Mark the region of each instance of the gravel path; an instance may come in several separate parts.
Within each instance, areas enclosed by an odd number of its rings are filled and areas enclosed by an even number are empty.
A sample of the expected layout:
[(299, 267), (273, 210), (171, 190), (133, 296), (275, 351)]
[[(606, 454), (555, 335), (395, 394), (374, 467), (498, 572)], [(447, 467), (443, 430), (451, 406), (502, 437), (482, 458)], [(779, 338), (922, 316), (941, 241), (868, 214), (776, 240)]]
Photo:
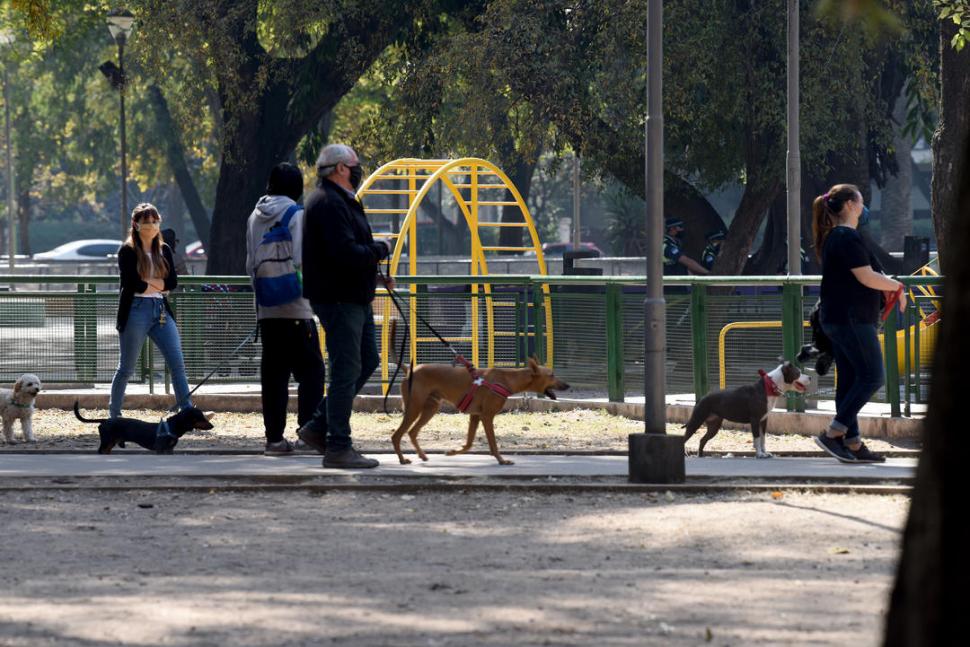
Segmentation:
[(195, 493), (58, 491), (4, 494), (0, 515), (8, 555), (0, 574), (0, 644), (11, 646), (220, 645), (703, 645), (878, 645), (908, 500), (900, 496), (849, 496), (790, 493), (701, 496), (630, 494), (569, 495), (463, 492), (404, 495), (368, 492), (300, 493)]
[[(627, 450), (628, 434), (644, 431), (642, 422), (594, 410), (534, 413), (510, 412), (496, 418), (496, 431), (500, 446), (504, 451), (525, 450)], [(206, 432), (194, 432), (184, 437), (178, 447), (201, 449), (261, 449), (265, 441), (261, 413), (217, 413), (214, 421), (216, 429)], [(79, 423), (72, 412), (57, 410), (35, 411), (34, 430), (39, 443), (28, 446), (40, 449), (74, 449), (86, 451), (97, 448), (97, 426)], [(400, 415), (355, 413), (352, 420), (355, 443), (364, 449), (391, 450), (390, 436), (400, 422)], [(467, 416), (455, 414), (438, 414), (422, 431), (419, 438), (424, 450), (439, 451), (457, 448), (463, 444), (467, 428)], [(723, 429), (707, 446), (710, 451), (752, 451), (750, 432)], [(811, 436), (771, 434), (769, 422), (768, 451), (818, 451)], [(866, 443), (877, 452), (897, 448), (914, 448), (914, 443), (871, 440)], [(126, 415), (146, 420), (157, 420), (162, 413), (155, 411), (126, 411)], [(286, 436), (295, 440), (296, 416), (289, 415)], [(105, 410), (84, 410), (85, 417), (95, 418), (108, 416)], [(683, 434), (683, 426), (670, 424), (667, 433)], [(477, 440), (479, 449), (488, 450), (481, 428)], [(702, 433), (698, 432), (688, 443), (688, 448), (695, 449)], [(0, 451), (11, 448), (0, 440)]]

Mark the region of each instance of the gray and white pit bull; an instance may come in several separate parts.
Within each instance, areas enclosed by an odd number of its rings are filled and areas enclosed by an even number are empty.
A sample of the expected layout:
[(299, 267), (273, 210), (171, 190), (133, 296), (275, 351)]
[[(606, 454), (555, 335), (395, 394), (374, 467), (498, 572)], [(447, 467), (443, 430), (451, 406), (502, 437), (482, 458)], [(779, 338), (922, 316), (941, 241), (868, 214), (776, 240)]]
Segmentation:
[(811, 383), (811, 378), (789, 362), (784, 362), (769, 373), (759, 369), (760, 379), (753, 384), (708, 394), (697, 403), (686, 426), (684, 437), (685, 443), (703, 423), (707, 425), (707, 433), (700, 439), (698, 456), (703, 456), (705, 444), (717, 434), (724, 419), (734, 422), (751, 424), (756, 458), (769, 458), (773, 456), (765, 449), (766, 419), (780, 396), (789, 391), (805, 392)]

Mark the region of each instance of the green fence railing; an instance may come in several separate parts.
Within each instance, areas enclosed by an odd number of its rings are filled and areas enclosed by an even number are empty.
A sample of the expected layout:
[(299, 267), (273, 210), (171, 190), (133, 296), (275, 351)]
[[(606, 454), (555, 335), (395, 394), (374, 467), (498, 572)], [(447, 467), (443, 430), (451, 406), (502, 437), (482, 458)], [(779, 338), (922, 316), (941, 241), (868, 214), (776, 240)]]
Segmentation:
[[(467, 358), (477, 349), (480, 363), (521, 367), (532, 353), (547, 361), (547, 339), (554, 368), (576, 391), (620, 401), (643, 393), (643, 322), (644, 276), (429, 276), (395, 277), (405, 310), (413, 306)], [(712, 388), (735, 386), (757, 380), (757, 369), (771, 367), (781, 355), (792, 360), (808, 334), (804, 324), (817, 297), (818, 276), (772, 277), (680, 277), (668, 280), (666, 384), (668, 393), (702, 396)], [(47, 382), (89, 383), (110, 381), (118, 361), (118, 339), (114, 328), (117, 299), (117, 276), (0, 276), (0, 382), (11, 382), (23, 372), (34, 372)], [(197, 381), (217, 365), (225, 365), (213, 382), (257, 382), (261, 344), (247, 344), (237, 356), (228, 355), (253, 329), (255, 320), (247, 276), (186, 276), (170, 298), (178, 320), (189, 381)], [(938, 327), (924, 322), (939, 315), (941, 277), (904, 277), (903, 281), (917, 294), (900, 317), (892, 316), (885, 324), (886, 387), (876, 397), (889, 404), (894, 415), (910, 415), (914, 404), (925, 402), (927, 377)], [(379, 343), (393, 366), (399, 351), (403, 327), (384, 296), (375, 301), (375, 315), (398, 320), (396, 334), (379, 334)], [(449, 362), (452, 355), (425, 330), (416, 330), (415, 362)], [(146, 344), (136, 381), (167, 383), (160, 357)], [(834, 380), (831, 374), (819, 380), (815, 399), (834, 399)], [(787, 403), (792, 410), (805, 407), (804, 399), (795, 396)], [(391, 371), (378, 371), (372, 379), (376, 389)], [(471, 284), (489, 285), (492, 292), (472, 291)]]

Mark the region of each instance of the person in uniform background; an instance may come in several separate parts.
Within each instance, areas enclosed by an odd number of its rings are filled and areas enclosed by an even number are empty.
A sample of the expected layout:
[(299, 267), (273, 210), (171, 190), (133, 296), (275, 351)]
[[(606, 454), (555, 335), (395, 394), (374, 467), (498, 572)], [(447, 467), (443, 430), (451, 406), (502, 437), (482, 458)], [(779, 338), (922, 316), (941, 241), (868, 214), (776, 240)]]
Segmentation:
[(707, 244), (702, 254), (701, 261), (702, 265), (709, 271), (710, 271), (720, 252), (722, 242), (725, 238), (725, 233), (721, 230), (715, 230), (706, 235)]
[(172, 251), (175, 269), (178, 275), (188, 275), (185, 253), (179, 247), (179, 240), (173, 228), (166, 228), (161, 231), (162, 238), (166, 245), (168, 245)]
[(710, 274), (708, 270), (695, 260), (685, 255), (683, 249), (680, 235), (685, 231), (684, 220), (674, 217), (668, 217), (665, 221), (665, 234), (663, 244), (663, 262), (665, 275), (678, 276), (690, 273), (702, 275)]

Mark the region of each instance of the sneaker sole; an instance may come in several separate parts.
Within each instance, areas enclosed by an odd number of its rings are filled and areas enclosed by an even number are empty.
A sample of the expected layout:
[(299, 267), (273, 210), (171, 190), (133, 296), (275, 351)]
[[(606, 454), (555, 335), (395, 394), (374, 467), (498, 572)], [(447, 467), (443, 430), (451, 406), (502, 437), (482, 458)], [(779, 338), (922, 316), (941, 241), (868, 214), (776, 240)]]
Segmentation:
[(326, 448), (321, 449), (317, 444), (310, 442), (305, 438), (298, 431), (297, 434), (298, 438), (303, 442), (305, 446), (315, 451), (321, 455), (326, 455)]
[(847, 464), (852, 464), (861, 462), (855, 459), (848, 459), (835, 453), (828, 447), (817, 437), (814, 438), (816, 445), (820, 447), (824, 451), (831, 456), (841, 462)]

